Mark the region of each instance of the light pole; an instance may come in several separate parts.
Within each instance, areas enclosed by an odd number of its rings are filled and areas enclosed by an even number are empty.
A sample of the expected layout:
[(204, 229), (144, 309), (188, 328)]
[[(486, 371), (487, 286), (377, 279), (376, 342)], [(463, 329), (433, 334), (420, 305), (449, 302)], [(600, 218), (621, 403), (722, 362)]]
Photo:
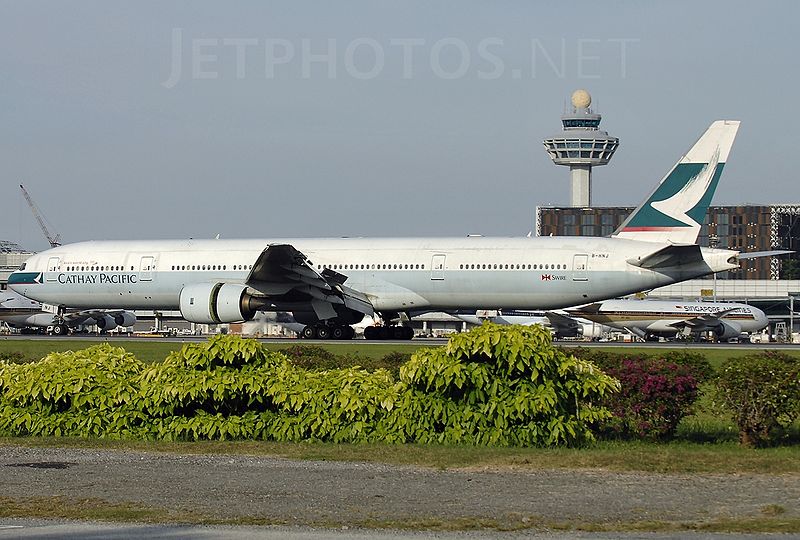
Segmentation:
[[(708, 234), (708, 244), (712, 249), (716, 248), (719, 242), (718, 236), (714, 234)], [(716, 272), (712, 274), (713, 284), (713, 301), (716, 302), (717, 300), (717, 276)]]

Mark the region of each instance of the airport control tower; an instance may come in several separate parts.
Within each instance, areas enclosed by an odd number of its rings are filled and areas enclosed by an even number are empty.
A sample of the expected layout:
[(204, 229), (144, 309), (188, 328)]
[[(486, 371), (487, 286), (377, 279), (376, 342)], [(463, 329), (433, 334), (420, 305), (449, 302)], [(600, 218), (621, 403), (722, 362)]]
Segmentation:
[(571, 174), (571, 207), (591, 207), (591, 172), (593, 166), (605, 165), (609, 162), (618, 146), (618, 139), (599, 129), (601, 115), (593, 112), (591, 108), (591, 96), (586, 90), (578, 89), (571, 96), (572, 111), (561, 116), (563, 129), (559, 134), (543, 141), (546, 150), (555, 164), (569, 166)]

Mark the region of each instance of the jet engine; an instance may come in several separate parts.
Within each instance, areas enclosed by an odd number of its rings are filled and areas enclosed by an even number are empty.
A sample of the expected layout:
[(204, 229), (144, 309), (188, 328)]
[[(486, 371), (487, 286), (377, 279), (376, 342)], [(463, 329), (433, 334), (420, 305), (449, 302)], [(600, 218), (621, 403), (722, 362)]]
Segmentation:
[(114, 320), (117, 326), (124, 327), (128, 327), (133, 326), (136, 322), (136, 317), (134, 313), (126, 311), (115, 315)]
[(716, 337), (720, 340), (726, 340), (731, 338), (738, 337), (741, 333), (741, 326), (738, 324), (733, 322), (721, 320), (718, 326), (714, 329), (714, 333)]
[(105, 315), (95, 319), (95, 323), (98, 328), (103, 331), (108, 331), (112, 330), (118, 326), (114, 318), (109, 315)]
[(251, 320), (264, 302), (247, 292), (248, 287), (242, 284), (220, 283), (199, 283), (185, 286), (181, 291), (179, 301), (180, 310), (183, 318), (190, 322), (206, 324), (233, 323)]

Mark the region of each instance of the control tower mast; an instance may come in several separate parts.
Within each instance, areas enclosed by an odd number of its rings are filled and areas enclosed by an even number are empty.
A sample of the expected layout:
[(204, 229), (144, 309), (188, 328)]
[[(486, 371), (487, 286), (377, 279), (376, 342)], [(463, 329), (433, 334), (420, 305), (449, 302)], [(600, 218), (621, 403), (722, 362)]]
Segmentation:
[(618, 146), (618, 138), (609, 136), (607, 132), (598, 129), (602, 117), (591, 109), (591, 96), (586, 90), (578, 89), (571, 95), (572, 111), (561, 116), (563, 129), (560, 133), (543, 141), (544, 146), (554, 163), (558, 165), (566, 165), (570, 167), (571, 177), (571, 207), (591, 207), (591, 172), (593, 166), (607, 165)]

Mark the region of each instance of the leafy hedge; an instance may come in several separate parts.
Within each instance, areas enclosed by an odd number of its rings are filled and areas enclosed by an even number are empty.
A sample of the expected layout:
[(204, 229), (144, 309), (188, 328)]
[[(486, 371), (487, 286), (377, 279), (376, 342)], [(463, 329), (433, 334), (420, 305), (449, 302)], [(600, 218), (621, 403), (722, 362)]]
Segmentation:
[(597, 403), (619, 388), (618, 382), (589, 363), (552, 346), (550, 332), (540, 327), (505, 327), (487, 323), (469, 332), (453, 336), (446, 347), (419, 350), (401, 369), (401, 380), (407, 384), (413, 398), (409, 401), (414, 410), (406, 416), (417, 423), (415, 430), (422, 434), (419, 441), (456, 442), (499, 445), (539, 445), (572, 444), (594, 439), (591, 427), (609, 418), (611, 414)]
[(800, 363), (790, 356), (774, 351), (767, 351), (762, 353), (727, 360), (720, 368), (718, 376), (715, 381), (717, 399), (731, 412), (740, 432), (740, 442), (745, 446), (767, 446), (774, 440), (773, 433), (776, 428), (789, 426), (800, 417)]
[(287, 441), (316, 440), (342, 442), (442, 442), (502, 445), (546, 445), (579, 444), (592, 438), (591, 427), (611, 416), (598, 402), (619, 387), (617, 382), (590, 364), (551, 346), (549, 332), (535, 327), (503, 327), (489, 324), (453, 338), (445, 348), (420, 350), (400, 370), (400, 381), (384, 368), (369, 372), (355, 367), (313, 371), (295, 365), (283, 354), (268, 351), (256, 341), (221, 335), (201, 344), (189, 344), (160, 363), (146, 366), (121, 349), (103, 345), (76, 352), (51, 354), (41, 361), (23, 365), (0, 363), (0, 435), (68, 435), (159, 439), (163, 440), (256, 439)]
[(103, 344), (76, 352), (52, 353), (40, 361), (21, 364), (0, 363), (0, 433), (16, 435), (36, 435), (105, 436), (112, 433), (126, 433), (131, 422), (138, 414), (135, 404), (138, 394), (137, 381), (144, 365), (122, 349)]

